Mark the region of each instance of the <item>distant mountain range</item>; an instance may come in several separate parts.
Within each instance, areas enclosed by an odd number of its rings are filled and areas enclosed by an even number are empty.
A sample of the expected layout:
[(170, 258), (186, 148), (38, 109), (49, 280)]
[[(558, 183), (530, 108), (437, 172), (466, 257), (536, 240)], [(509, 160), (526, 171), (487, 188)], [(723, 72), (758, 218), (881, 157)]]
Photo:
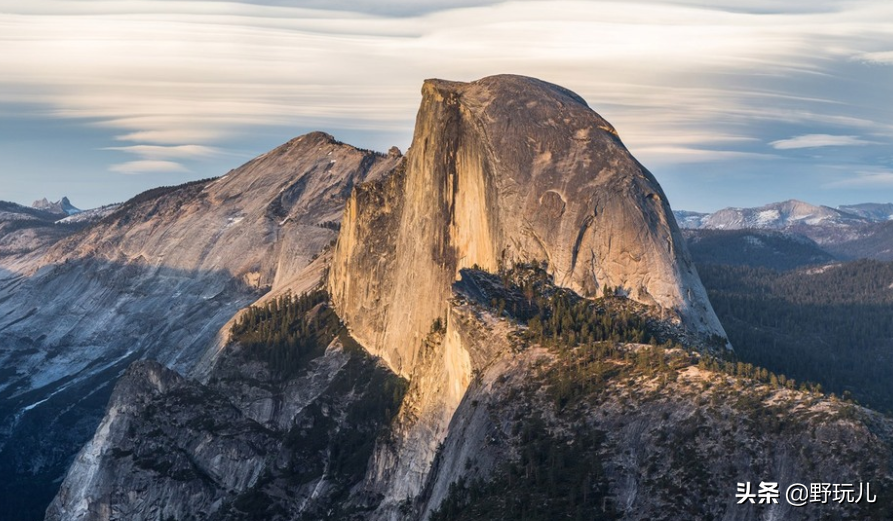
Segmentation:
[(713, 213), (704, 213), (680, 210), (674, 212), (680, 227), (694, 229), (744, 229), (749, 228), (782, 230), (807, 226), (837, 226), (841, 227), (856, 226), (869, 223), (885, 222), (893, 219), (893, 203), (869, 203), (841, 206), (837, 208), (815, 205), (794, 199), (753, 208), (725, 208)]
[[(687, 230), (689, 237), (698, 236), (697, 230), (732, 231), (774, 231), (808, 238), (833, 257), (840, 259), (868, 258), (893, 261), (893, 203), (867, 203), (836, 207), (814, 205), (795, 199), (754, 208), (726, 208), (713, 213), (705, 213), (686, 211), (674, 211), (675, 216), (680, 227)], [(714, 234), (712, 240), (719, 237)]]

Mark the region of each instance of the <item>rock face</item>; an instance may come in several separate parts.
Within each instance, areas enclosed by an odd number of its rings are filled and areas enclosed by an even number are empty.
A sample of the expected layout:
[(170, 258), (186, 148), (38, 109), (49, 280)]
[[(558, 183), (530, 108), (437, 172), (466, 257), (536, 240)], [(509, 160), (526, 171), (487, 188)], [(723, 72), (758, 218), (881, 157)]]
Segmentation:
[(376, 178), (391, 170), (400, 158), (364, 151), (338, 142), (325, 133), (313, 133), (295, 139), (220, 178), (146, 192), (115, 209), (113, 213), (66, 236), (32, 245), (28, 251), (0, 256), (0, 416), (0, 467), (6, 479), (0, 489), (0, 505), (22, 512), (31, 495), (22, 494), (16, 487), (40, 491), (48, 503), (53, 492), (51, 483), (60, 477), (71, 458), (95, 430), (115, 379), (134, 359), (151, 358), (185, 373), (190, 372), (224, 325), (241, 309), (264, 294), (321, 276), (321, 270), (311, 263), (336, 236), (345, 201), (355, 183)]
[(316, 306), (309, 313), (324, 331), (301, 339), (304, 346), (313, 345), (306, 360), (286, 371), (259, 354), (264, 348), (233, 344), (220, 356), (205, 384), (187, 379), (155, 362), (135, 362), (116, 386), (107, 413), (92, 440), (81, 450), (47, 513), (46, 520), (109, 520), (150, 521), (171, 519), (252, 520), (337, 518), (348, 509), (349, 492), (361, 482), (375, 439), (396, 411), (406, 384), (356, 345), (344, 347), (334, 331), (342, 328), (335, 314), (326, 306)]
[(612, 126), (590, 109), (580, 97), (565, 89), (535, 79), (513, 76), (494, 76), (470, 83), (426, 80), (412, 145), (398, 174), (384, 181), (360, 187), (349, 200), (331, 270), (330, 291), (337, 307), (357, 338), (401, 374), (410, 374), (422, 337), (437, 317), (446, 318), (450, 286), (461, 268), (477, 265), (491, 271), (518, 261), (544, 261), (559, 283), (589, 297), (599, 295), (604, 287), (617, 288), (637, 301), (659, 306), (697, 332), (724, 335), (692, 264), (664, 194), (652, 175), (629, 154)]
[(81, 212), (81, 210), (73, 206), (67, 197), (63, 197), (60, 201), (51, 202), (46, 198), (36, 201), (32, 204), (32, 208), (38, 209), (63, 216), (70, 216)]
[[(449, 303), (461, 269), (475, 266), (493, 272), (518, 262), (545, 264), (557, 283), (588, 297), (601, 296), (604, 286), (657, 309), (702, 338), (726, 338), (702, 287), (664, 194), (651, 174), (629, 154), (612, 126), (589, 108), (579, 96), (561, 87), (523, 76), (494, 76), (470, 83), (429, 80), (424, 83), (413, 143), (399, 169), (387, 179), (358, 186), (348, 202), (333, 257), (328, 286), (337, 310), (360, 343), (413, 383), (395, 429), (395, 442), (378, 450), (367, 484), (371, 493), (385, 496), (379, 514), (390, 517), (404, 498), (420, 495), (441, 441), (472, 377), (472, 369), (482, 367), (489, 358), (479, 355), (502, 342), (473, 340)], [(432, 343), (428, 335), (435, 323), (446, 324), (443, 341)]]

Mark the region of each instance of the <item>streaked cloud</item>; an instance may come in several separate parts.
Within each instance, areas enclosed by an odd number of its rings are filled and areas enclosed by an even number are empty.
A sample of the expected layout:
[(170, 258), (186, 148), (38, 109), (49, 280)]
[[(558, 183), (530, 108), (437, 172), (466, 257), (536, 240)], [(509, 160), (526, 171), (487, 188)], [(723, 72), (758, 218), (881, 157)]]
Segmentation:
[(102, 150), (119, 151), (136, 155), (145, 159), (198, 159), (210, 157), (223, 154), (223, 152), (217, 148), (200, 145), (156, 146), (158, 145), (133, 145), (135, 146), (117, 147), (107, 147)]
[(878, 170), (874, 171), (863, 171), (852, 174), (843, 179), (825, 184), (824, 188), (841, 189), (864, 189), (868, 188), (883, 189), (893, 189), (893, 170)]
[(139, 160), (116, 164), (109, 167), (109, 170), (113, 172), (132, 175), (136, 174), (155, 173), (186, 173), (190, 170), (178, 162), (159, 160)]
[(856, 146), (877, 145), (882, 143), (875, 141), (869, 141), (853, 135), (806, 134), (787, 139), (779, 140), (768, 143), (774, 148), (780, 150), (840, 146)]
[(779, 156), (767, 154), (729, 150), (719, 150), (680, 146), (657, 146), (649, 147), (638, 147), (633, 150), (636, 156), (647, 163), (653, 162), (660, 164), (668, 161), (678, 164), (707, 163), (717, 163), (731, 161), (753, 161), (775, 159)]
[[(798, 148), (822, 147), (843, 163), (867, 160), (843, 156), (850, 153), (870, 154), (893, 134), (893, 68), (877, 65), (893, 63), (893, 4), (884, 0), (777, 2), (768, 0), (496, 1), (327, 0), (283, 1), (128, 0), (115, 2), (96, 0), (0, 0), (0, 105), (27, 107), (44, 118), (74, 121), (107, 134), (107, 163), (96, 170), (122, 172), (122, 165), (151, 161), (186, 178), (223, 173), (223, 156), (198, 152), (229, 149), (236, 143), (245, 154), (265, 152), (256, 135), (276, 128), (285, 141), (291, 131), (317, 129), (358, 138), (357, 145), (381, 149), (408, 144), (422, 80), (431, 76), (464, 81), (502, 72), (532, 75), (573, 89), (616, 126), (625, 143), (661, 176), (662, 172), (695, 178), (753, 161), (757, 171), (803, 167), (788, 160)], [(780, 198), (809, 197), (777, 184)], [(130, 153), (142, 161), (122, 163), (116, 153)], [(683, 188), (674, 188), (680, 197), (690, 197)], [(766, 155), (766, 143), (777, 153)]]
[(854, 58), (869, 63), (888, 65), (893, 65), (893, 51), (882, 51), (880, 52), (873, 52), (861, 54)]

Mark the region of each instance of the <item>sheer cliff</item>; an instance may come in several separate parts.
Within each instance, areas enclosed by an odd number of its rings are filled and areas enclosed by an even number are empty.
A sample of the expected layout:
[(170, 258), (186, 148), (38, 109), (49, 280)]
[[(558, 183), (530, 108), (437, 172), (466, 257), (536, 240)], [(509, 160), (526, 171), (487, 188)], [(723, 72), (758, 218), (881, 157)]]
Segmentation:
[[(356, 339), (397, 373), (411, 379), (410, 401), (398, 420), (395, 450), (376, 452), (376, 474), (369, 477), (370, 487), (392, 504), (421, 492), (437, 449), (470, 382), (475, 346), (464, 342), (451, 306), (452, 286), (462, 268), (478, 267), (495, 273), (518, 262), (544, 264), (557, 283), (587, 297), (601, 296), (606, 289), (650, 306), (703, 340), (723, 347), (725, 335), (708, 301), (665, 196), (655, 179), (623, 146), (615, 129), (575, 94), (559, 86), (520, 76), (496, 76), (469, 83), (430, 80), (425, 82), (412, 145), (398, 170), (389, 178), (359, 186), (348, 201), (327, 284), (337, 310)], [(438, 320), (446, 325), (445, 341), (432, 347), (424, 338)]]
[(545, 261), (558, 283), (589, 297), (600, 295), (604, 287), (615, 288), (639, 302), (658, 306), (698, 333), (725, 335), (711, 308), (663, 192), (651, 174), (627, 152), (615, 129), (573, 92), (541, 81), (517, 76), (494, 76), (470, 83), (426, 80), (412, 144), (399, 174), (381, 182), (360, 187), (349, 200), (331, 270), (329, 286), (334, 301), (356, 337), (403, 375), (412, 370), (422, 336), (436, 318), (445, 317), (450, 288), (460, 269), (477, 265), (491, 271), (518, 261)]

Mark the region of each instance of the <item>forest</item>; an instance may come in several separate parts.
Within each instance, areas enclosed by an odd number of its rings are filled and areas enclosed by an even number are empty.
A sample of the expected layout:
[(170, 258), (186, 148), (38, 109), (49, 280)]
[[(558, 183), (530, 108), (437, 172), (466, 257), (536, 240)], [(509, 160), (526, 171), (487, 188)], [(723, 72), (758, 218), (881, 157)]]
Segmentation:
[(890, 371), (893, 348), (893, 264), (869, 259), (787, 271), (755, 267), (699, 263), (698, 270), (713, 306), (740, 360), (798, 380), (819, 383), (823, 390), (888, 413), (893, 412), (893, 376)]

